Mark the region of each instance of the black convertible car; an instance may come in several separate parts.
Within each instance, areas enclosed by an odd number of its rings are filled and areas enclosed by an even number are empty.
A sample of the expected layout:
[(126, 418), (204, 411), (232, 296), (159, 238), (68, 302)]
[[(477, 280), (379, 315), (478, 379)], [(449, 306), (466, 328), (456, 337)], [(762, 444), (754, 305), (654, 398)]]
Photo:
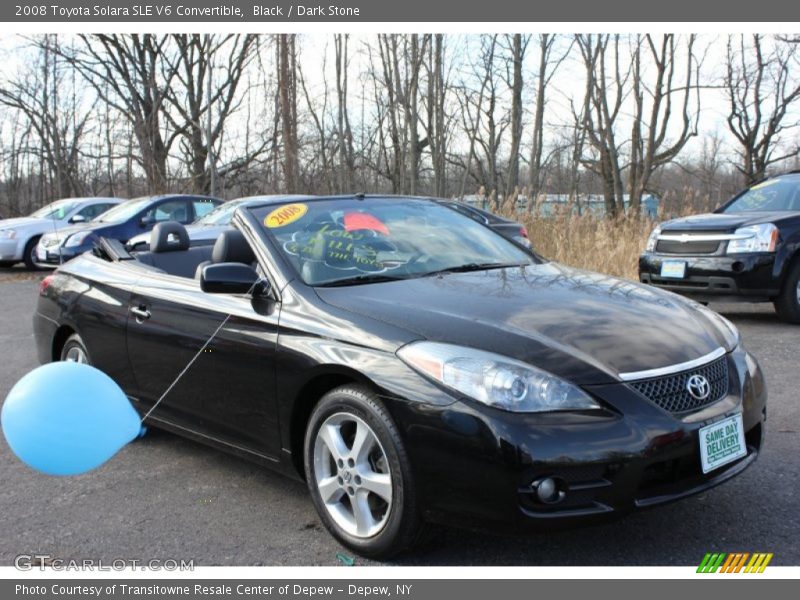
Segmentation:
[(338, 540), (360, 554), (383, 558), (414, 544), (432, 522), (519, 532), (595, 522), (706, 490), (742, 472), (759, 454), (766, 411), (766, 388), (756, 360), (744, 349), (733, 324), (702, 306), (647, 286), (548, 263), (479, 222), (427, 199), (357, 195), (272, 202), (237, 209), (231, 230), (223, 232), (212, 248), (190, 247), (184, 228), (175, 222), (156, 225), (148, 252), (131, 255), (117, 242), (101, 240), (95, 250), (68, 263), (42, 282), (34, 325), (40, 361), (71, 360), (91, 363), (114, 378), (143, 413), (170, 390), (146, 421), (246, 457), (305, 480), (322, 521)]

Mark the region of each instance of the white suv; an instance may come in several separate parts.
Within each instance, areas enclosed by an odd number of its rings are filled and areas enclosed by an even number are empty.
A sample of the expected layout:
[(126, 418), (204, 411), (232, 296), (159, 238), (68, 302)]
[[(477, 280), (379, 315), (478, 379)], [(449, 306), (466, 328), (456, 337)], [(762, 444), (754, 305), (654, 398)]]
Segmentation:
[(41, 236), (45, 233), (55, 231), (71, 224), (90, 221), (123, 200), (115, 198), (70, 198), (56, 201), (36, 211), (27, 217), (13, 218), (0, 221), (0, 267), (10, 267), (19, 262), (24, 262), (27, 268), (36, 269), (36, 247)]

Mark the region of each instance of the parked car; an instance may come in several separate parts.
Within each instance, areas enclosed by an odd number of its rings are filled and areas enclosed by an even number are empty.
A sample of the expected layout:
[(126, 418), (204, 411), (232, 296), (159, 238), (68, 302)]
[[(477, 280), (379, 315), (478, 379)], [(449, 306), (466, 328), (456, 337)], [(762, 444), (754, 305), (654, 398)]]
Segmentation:
[(115, 379), (150, 423), (254, 460), (305, 481), (322, 522), (342, 544), (363, 555), (383, 558), (415, 544), (429, 521), (518, 532), (598, 522), (707, 490), (743, 472), (759, 455), (766, 412), (766, 390), (760, 368), (729, 321), (701, 305), (644, 285), (545, 262), (473, 219), (426, 199), (361, 195), (267, 202), (237, 208), (231, 229), (222, 232), (209, 256), (208, 247), (190, 247), (187, 232), (177, 223), (161, 223), (153, 229), (150, 252), (131, 254), (121, 245), (100, 240), (99, 249), (66, 264), (42, 282), (34, 323), (39, 361), (73, 360), (92, 364)]
[[(230, 222), (235, 211), (239, 207), (271, 200), (288, 200), (307, 197), (298, 195), (266, 195), (262, 196), (251, 196), (228, 201), (218, 206), (210, 212), (202, 216), (186, 227), (191, 246), (202, 245), (212, 245), (216, 240), (221, 232), (230, 228)], [(127, 243), (128, 249), (132, 251), (141, 251), (148, 250), (151, 236), (150, 232), (145, 232), (132, 237)]]
[(528, 233), (524, 225), (520, 223), (495, 214), (489, 211), (461, 202), (454, 200), (439, 200), (438, 202), (460, 212), (469, 217), (490, 227), (505, 237), (514, 241), (527, 248), (532, 249), (532, 245), (529, 239)]
[(705, 302), (715, 301), (772, 302), (779, 316), (789, 323), (800, 323), (800, 171), (764, 180), (743, 191), (712, 213), (674, 219), (661, 224), (655, 228), (639, 261), (640, 281)]
[(124, 202), (91, 222), (73, 226), (43, 235), (36, 250), (36, 260), (38, 265), (44, 267), (55, 267), (91, 249), (96, 241), (102, 237), (118, 240), (125, 243), (135, 235), (152, 230), (158, 222), (173, 221), (183, 224), (187, 224), (213, 210), (222, 203), (221, 199), (192, 195), (160, 195), (162, 196), (142, 197)]
[(116, 198), (69, 198), (53, 202), (25, 217), (5, 219), (0, 222), (0, 267), (10, 267), (20, 262), (24, 262), (27, 268), (32, 269), (36, 266), (35, 253), (36, 247), (43, 234), (55, 231), (71, 224), (83, 223), (91, 220), (123, 201)]

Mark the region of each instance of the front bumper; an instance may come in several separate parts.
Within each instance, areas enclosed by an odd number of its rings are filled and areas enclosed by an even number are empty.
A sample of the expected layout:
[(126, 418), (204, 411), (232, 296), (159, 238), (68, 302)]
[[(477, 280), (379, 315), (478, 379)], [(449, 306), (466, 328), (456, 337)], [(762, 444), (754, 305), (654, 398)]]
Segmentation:
[(18, 239), (0, 239), (0, 261), (21, 261), (23, 252), (20, 246)]
[[(750, 254), (718, 256), (697, 256), (669, 255), (646, 252), (639, 257), (639, 277), (641, 282), (700, 300), (710, 301), (727, 299), (732, 300), (769, 301), (780, 293), (779, 278), (775, 273), (775, 254)], [(678, 279), (660, 277), (663, 261), (684, 261), (686, 265), (685, 277)]]
[(79, 255), (82, 251), (77, 249), (54, 246), (45, 248), (41, 243), (37, 247), (36, 252), (37, 266), (48, 268), (55, 268)]
[[(666, 412), (637, 394), (632, 388), (620, 383), (585, 388), (609, 408), (599, 413), (511, 414), (463, 400), (447, 406), (421, 406), (414, 402), (399, 402), (390, 404), (397, 422), (404, 424), (403, 432), (423, 498), (423, 512), (431, 520), (452, 525), (512, 532), (549, 530), (607, 521), (637, 509), (669, 502), (709, 489), (737, 475), (754, 462), (763, 443), (766, 412), (766, 390), (758, 364), (741, 349), (727, 356), (735, 385), (725, 398), (697, 412), (679, 416)], [(742, 413), (748, 454), (705, 475), (701, 469), (698, 429), (737, 413)], [(567, 485), (563, 500), (555, 504), (538, 503), (531, 484), (545, 477), (556, 477)]]

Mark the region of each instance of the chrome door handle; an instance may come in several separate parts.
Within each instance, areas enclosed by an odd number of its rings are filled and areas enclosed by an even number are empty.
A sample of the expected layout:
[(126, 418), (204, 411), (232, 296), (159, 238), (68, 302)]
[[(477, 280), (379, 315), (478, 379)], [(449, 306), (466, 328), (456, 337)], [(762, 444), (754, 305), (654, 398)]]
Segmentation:
[(136, 318), (139, 323), (150, 318), (152, 313), (143, 306), (139, 307), (131, 307), (130, 311)]

